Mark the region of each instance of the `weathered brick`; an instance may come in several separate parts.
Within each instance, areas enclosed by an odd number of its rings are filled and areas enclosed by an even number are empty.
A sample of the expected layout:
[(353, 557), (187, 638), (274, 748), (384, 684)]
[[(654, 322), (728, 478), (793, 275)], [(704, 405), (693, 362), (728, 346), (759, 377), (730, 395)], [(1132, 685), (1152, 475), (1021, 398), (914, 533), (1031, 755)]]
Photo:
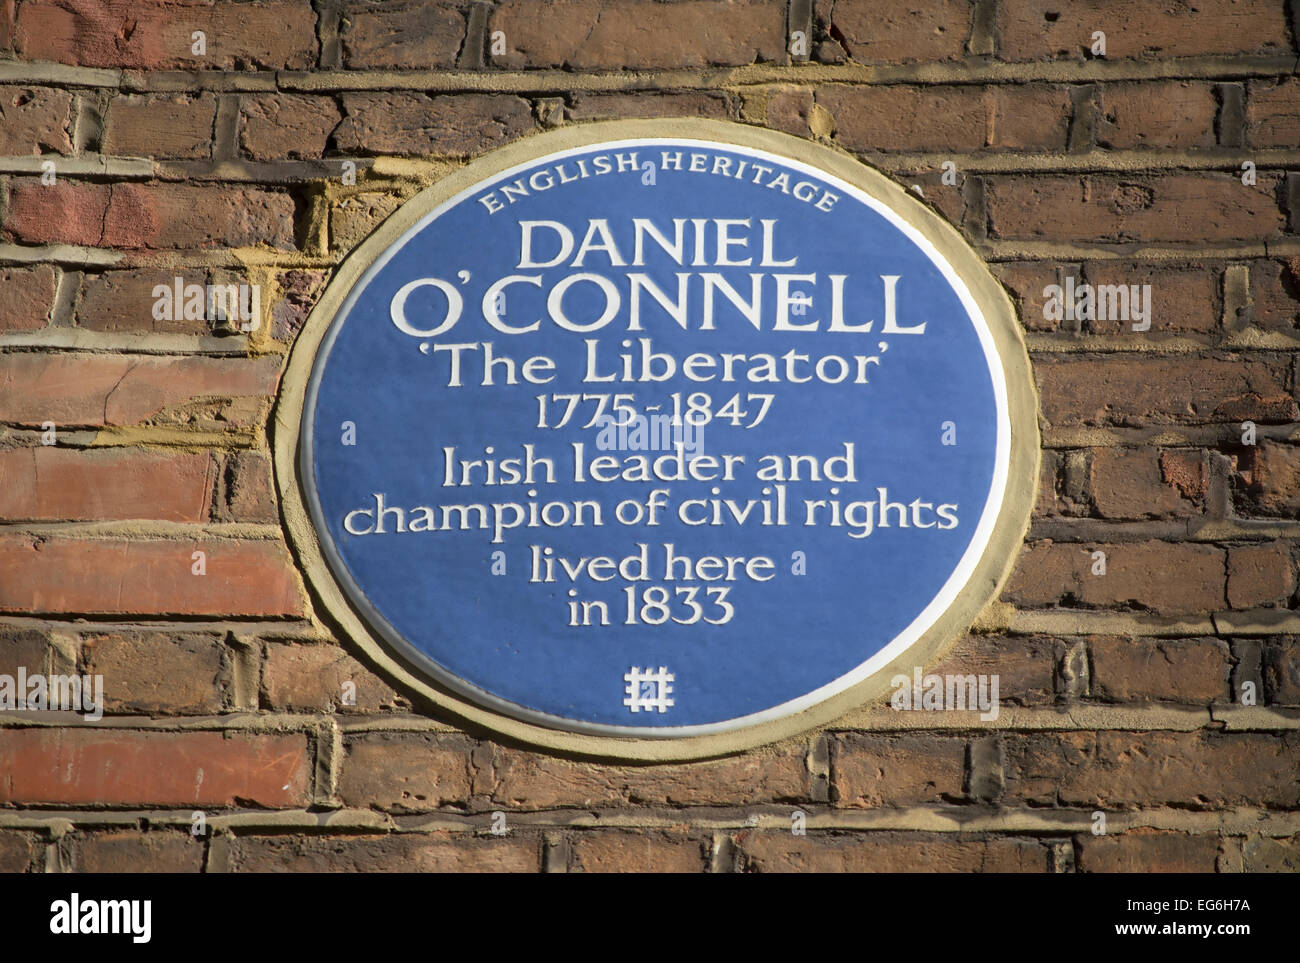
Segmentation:
[(1037, 840), (1000, 837), (983, 839), (926, 833), (872, 833), (835, 835), (815, 834), (799, 837), (786, 833), (742, 833), (738, 839), (744, 867), (747, 872), (818, 873), (840, 872), (887, 873), (930, 872), (1048, 872), (1048, 849)]
[(345, 66), (351, 68), (442, 68), (454, 66), (465, 35), (466, 21), (462, 11), (464, 4), (450, 0), (409, 0), (409, 2), (348, 2), (344, 8), (340, 36)]
[(19, 629), (7, 626), (0, 626), (0, 674), (16, 676), (18, 668), (22, 667), (30, 674), (47, 672), (49, 659), (50, 643), (45, 633), (34, 629)]
[(301, 807), (309, 802), (312, 767), (306, 739), (303, 735), (260, 735), (214, 732), (155, 732), (33, 728), (0, 730), (0, 803), (11, 804), (198, 806), (224, 807), (250, 805), (277, 808)]
[(843, 48), (847, 56), (857, 62), (901, 62), (950, 60), (962, 57), (971, 28), (972, 5), (966, 0), (937, 0), (927, 3), (918, 3), (902, 0), (816, 0), (814, 10), (816, 19)]
[(1244, 867), (1246, 872), (1267, 873), (1293, 873), (1300, 872), (1300, 835), (1295, 835), (1288, 838), (1255, 837), (1247, 839), (1244, 849)]
[(1079, 872), (1126, 873), (1215, 873), (1219, 848), (1218, 835), (1194, 835), (1145, 829), (1136, 829), (1119, 835), (1094, 836), (1090, 834), (1077, 837), (1078, 867)]
[(1297, 416), (1297, 407), (1288, 388), (1289, 372), (1284, 363), (1262, 360), (1221, 360), (1217, 358), (1113, 357), (1037, 361), (1035, 367), (1043, 413), (1053, 426), (1230, 423), (1249, 419), (1261, 423), (1293, 421)]
[(581, 121), (630, 118), (699, 117), (727, 119), (732, 113), (725, 93), (710, 91), (689, 92), (646, 95), (614, 93), (608, 94), (576, 94), (566, 113), (571, 120)]
[(215, 473), (211, 457), (206, 454), (115, 448), (81, 450), (39, 446), (35, 448), (0, 450), (0, 477), (6, 481), (0, 489), (0, 516), (8, 520), (74, 520), (155, 519), (171, 521), (207, 522)]
[(1228, 603), (1233, 608), (1242, 609), (1265, 605), (1286, 605), (1296, 590), (1296, 565), (1292, 544), (1284, 542), (1274, 542), (1269, 544), (1232, 546), (1228, 549), (1227, 588)]
[(1202, 491), (1184, 489), (1178, 484), (1186, 477), (1177, 470), (1186, 466), (1181, 459), (1165, 458), (1172, 453), (1146, 448), (1100, 448), (1093, 451), (1089, 471), (1089, 485), (1091, 496), (1099, 514), (1107, 519), (1125, 519), (1187, 517), (1198, 513), (1203, 507)]
[[(1073, 601), (1084, 606), (1127, 606), (1166, 615), (1205, 613), (1224, 609), (1225, 565), (1224, 550), (1209, 545), (1161, 542), (1105, 544), (1056, 543), (1041, 541), (1028, 544), (1021, 554), (1003, 598), (1020, 606), (1045, 606)], [(1105, 552), (1105, 575), (1092, 575), (1094, 551)]]
[(92, 873), (197, 873), (202, 871), (206, 844), (202, 838), (193, 837), (187, 832), (152, 831), (142, 834), (136, 831), (108, 831), (74, 836), (73, 867), (77, 872)]
[(205, 318), (186, 318), (183, 311), (154, 311), (159, 301), (153, 291), (161, 285), (174, 289), (176, 276), (182, 277), (182, 285), (207, 283), (207, 275), (191, 270), (175, 270), (141, 269), (108, 271), (84, 274), (73, 313), (77, 326), (91, 330), (109, 332), (175, 334), (202, 336), (213, 334), (214, 323)]
[[(282, 711), (330, 711), (351, 712), (410, 706), (390, 686), (337, 646), (316, 644), (306, 645), (275, 644), (268, 646), (262, 677), (263, 691), (269, 708)], [(343, 705), (343, 687), (344, 682), (355, 683), (355, 706)]]
[(1006, 149), (1064, 149), (1071, 108), (1067, 89), (1059, 86), (990, 87), (828, 86), (817, 89), (814, 100), (834, 117), (837, 140), (850, 149), (862, 151), (974, 151), (988, 147)]
[(786, 60), (785, 8), (762, 0), (681, 0), (667, 5), (646, 0), (557, 0), (543, 5), (526, 0), (506, 0), (494, 7), (488, 31), (505, 33), (506, 54), (489, 57), (492, 65), (514, 68), (541, 67), (606, 70), (746, 64)]
[[(245, 617), (298, 617), (304, 615), (304, 604), (292, 560), (282, 543), (253, 541), (108, 539), (91, 541), (68, 539), (38, 539), (22, 536), (0, 536), (0, 611), (16, 613), (143, 615), (195, 615)], [(192, 574), (194, 551), (206, 552), (206, 575)]]
[(852, 808), (904, 807), (962, 801), (967, 741), (962, 737), (908, 733), (903, 735), (847, 734), (836, 737), (831, 743), (831, 797), (836, 806)]
[(1053, 701), (1056, 641), (1050, 638), (1039, 636), (1007, 636), (971, 634), (959, 641), (940, 663), (932, 668), (926, 668), (926, 672), (941, 675), (973, 675), (997, 676), (999, 680), (998, 697), (1000, 702), (1024, 705), (1041, 705)]
[(1300, 639), (1294, 636), (1276, 636), (1264, 648), (1262, 654), (1262, 675), (1271, 703), (1290, 706), (1300, 705)]
[(1048, 319), (1046, 307), (1050, 296), (1044, 293), (1050, 286), (1061, 284), (1062, 272), (1074, 273), (1074, 269), (1047, 262), (1005, 262), (988, 265), (993, 273), (1007, 290), (1017, 308), (1020, 321), (1028, 331), (1037, 332), (1056, 331), (1072, 323), (1067, 321)]
[(248, 188), (207, 185), (118, 183), (110, 186), (61, 180), (52, 187), (25, 180), (11, 186), (9, 210), (4, 222), (4, 238), (27, 244), (60, 243), (138, 249), (269, 246), (281, 249), (294, 248), (294, 201), (285, 193)]
[(331, 134), (343, 118), (334, 98), (281, 93), (244, 98), (241, 104), (240, 143), (246, 154), (254, 160), (303, 159), (319, 159), (325, 154)]
[(168, 94), (141, 96), (118, 96), (109, 103), (102, 151), (107, 154), (165, 158), (198, 159), (211, 157), (216, 111), (216, 97), (211, 94), (190, 95)]
[(990, 235), (1005, 239), (1051, 239), (1055, 241), (1194, 241), (1200, 244), (1242, 239), (1257, 240), (1280, 236), (1286, 222), (1276, 200), (1278, 177), (1261, 173), (1255, 186), (1245, 187), (1235, 175), (1215, 173), (1169, 173), (1159, 175), (1123, 174), (1048, 175), (1032, 177), (997, 176), (985, 179)]
[[(256, 413), (255, 407), (274, 393), (281, 359), (273, 356), (251, 359), (22, 353), (0, 356), (0, 420), (35, 426), (51, 420), (61, 427), (72, 425), (136, 425), (146, 421), (178, 420), (196, 427), (227, 428), (248, 426)], [(203, 413), (212, 407), (219, 418)]]
[(32, 267), (0, 267), (0, 332), (31, 331), (43, 328), (47, 325), (56, 290), (56, 273), (52, 266), (43, 264)]
[(479, 765), (474, 792), (488, 796), (494, 803), (512, 808), (544, 809), (569, 806), (676, 805), (730, 805), (808, 799), (812, 789), (803, 751), (769, 750), (720, 760), (684, 764), (635, 767), (587, 763), (524, 752), (501, 746), (492, 746), (488, 765)]
[(350, 153), (407, 154), (433, 154), (449, 156), (468, 156), (503, 144), (535, 128), (531, 106), (521, 97), (502, 94), (456, 94), (431, 97), (420, 93), (390, 92), (342, 94), (344, 117), (334, 134), (337, 149)]
[[(83, 66), (152, 69), (178, 68), (191, 70), (304, 69), (315, 63), (318, 49), (315, 31), (315, 15), (309, 0), (261, 0), (255, 3), (209, 3), (202, 0), (188, 0), (150, 5), (145, 16), (136, 0), (18, 0), (12, 31), (13, 48), (21, 59), (49, 60)], [(191, 34), (197, 29), (206, 33), (206, 55), (193, 54)]]
[(674, 834), (647, 832), (592, 832), (579, 834), (572, 843), (572, 870), (579, 872), (609, 873), (613, 872), (698, 873), (704, 871), (707, 843)]
[(446, 806), (466, 806), (472, 791), (470, 744), (459, 738), (450, 740), (425, 734), (397, 734), (377, 733), (357, 736), (348, 740), (338, 790), (345, 804), (359, 808), (370, 807), (386, 811), (427, 811)]
[(1244, 447), (1238, 461), (1249, 511), (1254, 514), (1292, 516), (1300, 514), (1300, 447), (1261, 439), (1257, 445)]
[[(1203, 265), (1173, 266), (1121, 261), (1092, 261), (1084, 266), (1086, 281), (1094, 290), (1094, 317), (1082, 321), (1082, 328), (1091, 334), (1132, 334), (1134, 325), (1144, 320), (1149, 323), (1151, 332), (1211, 332), (1219, 328), (1221, 272)], [(1100, 318), (1103, 297), (1107, 306), (1106, 314), (1120, 313), (1120, 317)], [(1144, 304), (1149, 313), (1146, 319), (1138, 318), (1139, 307)], [(1082, 279), (1075, 276), (1076, 300)], [(1149, 286), (1149, 294), (1143, 293), (1142, 286)], [(1132, 289), (1135, 285), (1139, 288), (1136, 298)], [(1111, 308), (1112, 303), (1118, 306), (1118, 312)]]
[(1300, 326), (1300, 257), (1292, 257), (1283, 261), (1259, 260), (1251, 262), (1249, 268), (1251, 305), (1255, 323), (1262, 327), (1288, 329)]
[(241, 451), (230, 454), (226, 459), (222, 486), (223, 504), (218, 514), (223, 519), (271, 524), (279, 522), (279, 516), (272, 478), (271, 462), (267, 455), (257, 451)]
[(211, 634), (186, 634), (120, 632), (88, 634), (83, 637), (84, 672), (103, 675), (105, 682), (105, 711), (159, 714), (217, 712), (222, 708), (222, 692), (228, 681), (223, 663), (222, 637)]
[(32, 871), (32, 859), (34, 852), (33, 840), (29, 834), (7, 831), (1, 831), (0, 836), (0, 873), (20, 873)]
[(1035, 805), (1081, 806), (1106, 809), (1168, 805), (1199, 809), (1247, 806), (1294, 808), (1300, 801), (1300, 781), (1295, 780), (1294, 761), (1299, 745), (1295, 734), (1107, 731), (1091, 732), (1008, 734), (1004, 742), (1005, 798)]
[(1293, 77), (1271, 81), (1256, 81), (1249, 84), (1246, 108), (1246, 142), (1252, 146), (1293, 149), (1300, 140), (1300, 81)]
[(453, 837), (444, 832), (425, 835), (342, 836), (332, 837), (292, 836), (239, 836), (232, 842), (231, 869), (236, 872), (405, 872), (459, 873), (464, 872), (538, 872), (540, 867), (540, 841), (532, 838), (475, 838)]
[(1227, 701), (1230, 697), (1229, 687), (1232, 659), (1227, 643), (1213, 639), (1173, 640), (1118, 637), (1093, 637), (1088, 641), (1091, 658), (1091, 692), (1094, 697), (1117, 702), (1169, 701), (1199, 704)]
[(1290, 50), (1284, 5), (1268, 0), (1204, 0), (1195, 4), (1171, 4), (1157, 7), (1135, 0), (1078, 0), (1064, 5), (1057, 0), (1001, 0), (997, 6), (998, 57), (1014, 61), (1090, 57), (1094, 31), (1105, 31), (1107, 60), (1139, 58), (1146, 59), (1235, 54), (1288, 55)]
[(49, 88), (0, 85), (0, 156), (38, 155), (43, 153), (70, 154), (74, 151), (70, 136), (72, 94), (68, 91)]
[(1100, 87), (1097, 141), (1100, 146), (1117, 149), (1214, 147), (1216, 142), (1214, 123), (1219, 108), (1211, 85), (1186, 81), (1109, 83)]
[(271, 325), (273, 338), (283, 341), (289, 340), (297, 334), (323, 291), (327, 277), (324, 271), (295, 269), (275, 273), (275, 279), (282, 296), (273, 303)]

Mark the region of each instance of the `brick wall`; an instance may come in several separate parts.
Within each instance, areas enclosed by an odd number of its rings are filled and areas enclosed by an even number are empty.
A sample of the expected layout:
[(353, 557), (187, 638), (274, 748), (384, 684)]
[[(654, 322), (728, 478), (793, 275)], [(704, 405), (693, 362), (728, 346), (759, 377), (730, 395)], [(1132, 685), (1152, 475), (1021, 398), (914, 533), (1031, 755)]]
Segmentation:
[[(267, 869), (706, 870), (1257, 871), (1300, 867), (1300, 613), (1296, 612), (1300, 501), (1300, 88), (1295, 1), (1206, 0), (1192, 7), (1141, 0), (570, 0), (473, 3), (444, 0), (0, 0), (0, 672), (103, 672), (108, 709), (97, 724), (23, 711), (0, 716), (0, 870), (242, 871)], [(705, 116), (770, 127), (839, 147), (918, 190), (988, 261), (1020, 310), (1040, 395), (1044, 469), (1032, 527), (1005, 593), (933, 671), (1000, 673), (1003, 713), (989, 724), (962, 713), (894, 713), (882, 699), (819, 731), (734, 757), (678, 765), (606, 765), (500, 743), (388, 684), (319, 619), (286, 543), (271, 478), (266, 422), (289, 345), (341, 257), (405, 199), (480, 152), (559, 124), (639, 116)], [(260, 284), (264, 322), (250, 333), (220, 322), (154, 318), (152, 288), (174, 279)], [(1044, 320), (1042, 288), (1065, 279), (1153, 286), (1150, 330), (1113, 322)], [(810, 39), (807, 56), (787, 52), (796, 30)], [(807, 835), (790, 833), (793, 810), (807, 813)], [(356, 684), (356, 705), (340, 705), (343, 682)], [(507, 835), (490, 833), (496, 811), (506, 813)], [(206, 832), (191, 835), (193, 811), (205, 812)]]

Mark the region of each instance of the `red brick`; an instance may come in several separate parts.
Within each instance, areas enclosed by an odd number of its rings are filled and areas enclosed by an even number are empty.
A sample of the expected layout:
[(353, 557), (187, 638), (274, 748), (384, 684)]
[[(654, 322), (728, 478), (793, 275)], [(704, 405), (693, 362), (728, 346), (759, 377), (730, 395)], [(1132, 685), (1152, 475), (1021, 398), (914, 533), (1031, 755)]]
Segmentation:
[[(1069, 598), (1084, 606), (1127, 606), (1166, 615), (1185, 615), (1219, 611), (1224, 608), (1225, 560), (1223, 549), (1207, 545), (1160, 542), (1105, 544), (1054, 543), (1044, 540), (1026, 545), (1004, 594), (1006, 600), (1020, 606), (1042, 606), (1065, 603)], [(1092, 575), (1092, 552), (1101, 550), (1106, 554), (1106, 575)]]
[(216, 111), (216, 97), (211, 94), (190, 95), (167, 94), (161, 95), (115, 97), (110, 103), (107, 111), (103, 150), (106, 154), (165, 158), (198, 159), (211, 157)]
[(615, 93), (607, 94), (575, 94), (567, 115), (570, 119), (578, 121), (633, 118), (703, 117), (728, 120), (732, 112), (726, 95), (720, 92), (700, 91), (683, 93), (656, 93), (652, 95)]
[(72, 95), (68, 91), (49, 88), (12, 86), (0, 86), (0, 156), (40, 155), (45, 153), (71, 154), (74, 150), (69, 135)]
[(12, 185), (9, 210), (4, 223), (4, 235), (8, 240), (31, 244), (58, 243), (138, 249), (270, 246), (284, 250), (294, 248), (294, 203), (288, 194), (256, 189), (207, 185), (121, 183), (108, 185), (61, 181), (48, 187), (35, 180), (23, 180)]
[(1011, 61), (1091, 57), (1092, 33), (1099, 30), (1106, 33), (1106, 60), (1166, 58), (1208, 55), (1252, 54), (1282, 56), (1291, 55), (1284, 5), (1270, 0), (1204, 0), (1195, 4), (1153, 5), (1136, 0), (1074, 0), (1066, 5), (1056, 0), (1000, 0), (997, 8), (998, 56)]
[(1152, 82), (1107, 84), (1100, 87), (1097, 141), (1100, 146), (1117, 149), (1214, 147), (1216, 143), (1215, 126), (1218, 104), (1210, 85), (1181, 81)]
[(33, 448), (0, 451), (0, 475), (6, 482), (0, 489), (0, 516), (8, 520), (64, 520), (160, 519), (170, 521), (207, 522), (215, 473), (211, 457), (206, 454), (117, 448), (79, 450), (40, 446)]
[(1035, 805), (1064, 805), (1106, 809), (1168, 805), (1199, 809), (1220, 809), (1236, 805), (1291, 809), (1300, 804), (1300, 784), (1295, 777), (1295, 760), (1300, 744), (1295, 734), (1138, 732), (1007, 734), (1004, 743), (1005, 796)]
[(1036, 332), (1056, 331), (1068, 326), (1070, 322), (1045, 318), (1045, 308), (1048, 298), (1043, 292), (1048, 286), (1062, 284), (1063, 271), (1067, 274), (1077, 275), (1077, 269), (1069, 266), (1064, 267), (1050, 262), (1005, 262), (989, 264), (990, 270), (1008, 292), (1024, 327), (1029, 331)]
[(1293, 516), (1300, 512), (1300, 447), (1260, 439), (1258, 445), (1245, 447), (1240, 458), (1240, 470), (1245, 483), (1249, 509), (1252, 514)]
[(115, 730), (30, 728), (0, 730), (0, 803), (28, 805), (41, 804), (128, 806), (225, 807), (247, 805), (280, 808), (302, 807), (309, 802), (312, 765), (304, 735), (260, 735), (214, 732), (148, 732)]
[(1246, 840), (1244, 850), (1244, 867), (1246, 872), (1265, 873), (1293, 873), (1300, 872), (1300, 835), (1295, 835), (1288, 838), (1253, 837)]
[[(272, 308), (272, 336), (279, 341), (291, 340), (301, 328), (324, 289), (327, 275), (323, 270), (293, 270), (277, 272), (274, 276), (282, 296), (276, 299)], [(331, 223), (331, 240), (333, 241), (333, 227)]]
[(1300, 326), (1300, 257), (1292, 257), (1283, 261), (1261, 260), (1252, 261), (1249, 268), (1250, 280), (1250, 294), (1255, 323), (1262, 327), (1288, 329)]
[(938, 804), (962, 800), (965, 769), (966, 741), (961, 737), (909, 734), (903, 735), (849, 734), (838, 737), (831, 742), (831, 798), (836, 806), (851, 808), (903, 807)]
[(971, 30), (972, 5), (966, 0), (935, 0), (921, 4), (910, 0), (815, 0), (815, 17), (842, 46), (851, 59), (860, 62), (882, 62), (939, 61), (962, 58)]
[(28, 834), (4, 831), (0, 835), (0, 873), (20, 873), (32, 871), (32, 860), (34, 849), (32, 838)]
[(255, 160), (272, 160), (290, 158), (319, 159), (325, 154), (331, 134), (341, 121), (342, 115), (333, 98), (282, 93), (244, 98), (241, 105), (240, 143), (244, 151)]
[[(127, 356), (67, 353), (49, 354), (22, 353), (0, 356), (0, 398), (5, 398), (0, 420), (35, 426), (53, 420), (57, 425), (130, 426), (149, 421), (181, 420), (186, 424), (218, 430), (247, 426), (256, 414), (245, 401), (263, 402), (274, 393), (281, 359), (272, 356), (250, 359), (187, 357)], [(215, 406), (219, 421), (202, 411)]]
[(16, 676), (19, 668), (25, 668), (29, 674), (44, 673), (49, 669), (50, 642), (44, 632), (30, 629), (20, 629), (0, 625), (0, 674)]
[[(157, 301), (152, 291), (159, 285), (173, 286), (176, 273), (153, 270), (108, 271), (83, 275), (73, 314), (77, 325), (88, 330), (116, 332), (208, 335), (212, 333), (212, 325), (207, 319), (154, 318), (154, 306)], [(183, 278), (182, 283), (206, 283), (206, 276), (196, 275), (189, 278)]]
[(1228, 700), (1232, 659), (1227, 643), (1213, 639), (1173, 640), (1114, 637), (1093, 637), (1089, 642), (1091, 657), (1091, 694), (1100, 699), (1118, 702), (1166, 701), (1199, 704)]
[(814, 102), (813, 90), (805, 86), (783, 85), (767, 89), (765, 104), (766, 125), (772, 128), (803, 137), (810, 137)]
[(1170, 453), (1150, 448), (1099, 448), (1092, 452), (1089, 476), (1089, 486), (1093, 501), (1101, 517), (1109, 519), (1184, 518), (1200, 513), (1202, 500), (1199, 496), (1190, 498), (1176, 482), (1182, 479), (1181, 475), (1168, 476), (1163, 468), (1164, 456)]
[(449, 0), (410, 0), (410, 2), (348, 2), (344, 8), (340, 36), (345, 67), (353, 68), (442, 68), (454, 66), (465, 35), (466, 23), (460, 3)]
[[(337, 646), (316, 644), (290, 645), (268, 645), (262, 677), (263, 692), (268, 708), (281, 711), (319, 711), (359, 712), (381, 709), (409, 708), (409, 702), (395, 692), (390, 686)], [(343, 682), (355, 683), (355, 706), (342, 705)]]
[(222, 707), (222, 691), (229, 684), (223, 662), (224, 647), (218, 635), (120, 632), (84, 635), (83, 640), (84, 672), (105, 676), (105, 711), (156, 714), (218, 712)]
[(417, 872), (440, 873), (485, 872), (538, 872), (540, 865), (540, 841), (529, 838), (509, 838), (489, 839), (434, 833), (425, 835), (344, 836), (340, 837), (286, 836), (240, 836), (232, 842), (231, 869), (236, 872)]
[(1034, 364), (1042, 411), (1052, 426), (1159, 424), (1235, 423), (1248, 419), (1263, 423), (1292, 421), (1297, 417), (1297, 407), (1288, 388), (1289, 372), (1286, 364), (1260, 360), (1221, 360), (1216, 358), (1114, 357), (1098, 359), (1041, 359)]
[(470, 744), (459, 738), (450, 740), (425, 734), (393, 734), (377, 733), (358, 736), (348, 740), (338, 791), (346, 806), (402, 812), (431, 810), (450, 805), (466, 806), (472, 791)]
[(407, 154), (433, 154), (451, 156), (468, 156), (503, 144), (535, 128), (531, 106), (521, 97), (502, 94), (462, 94), (431, 97), (418, 93), (390, 92), (343, 93), (344, 118), (334, 134), (337, 149), (352, 153)]
[(1258, 240), (1280, 236), (1286, 224), (1276, 200), (1278, 178), (1272, 175), (1261, 175), (1256, 186), (1245, 187), (1234, 174), (1208, 173), (1167, 173), (1156, 175), (1125, 174), (1047, 175), (1031, 177), (989, 177), (985, 183), (990, 235), (1005, 239), (1095, 240), (1117, 242), (1140, 241), (1194, 242), (1201, 244), (1243, 239)]
[(1064, 149), (1070, 114), (1070, 99), (1065, 87), (1053, 86), (971, 87), (831, 86), (817, 89), (814, 100), (834, 117), (838, 141), (850, 149), (861, 151), (975, 151), (987, 147), (1009, 149)]
[(762, 0), (678, 0), (670, 5), (646, 0), (557, 0), (543, 5), (526, 0), (506, 0), (495, 7), (488, 25), (489, 33), (499, 31), (505, 34), (506, 54), (489, 57), (491, 65), (514, 68), (535, 67), (568, 67), (578, 70), (624, 70), (663, 67), (702, 67), (714, 65), (738, 65), (786, 60), (785, 8)]
[(743, 868), (748, 872), (815, 873), (846, 872), (864, 873), (971, 872), (1042, 873), (1048, 871), (1048, 850), (1042, 843), (1031, 839), (1001, 838), (975, 839), (930, 833), (867, 833), (836, 835), (812, 834), (800, 838), (788, 833), (753, 833), (741, 833), (738, 839)]
[(224, 520), (254, 522), (272, 524), (279, 522), (279, 516), (273, 482), (270, 459), (263, 453), (255, 451), (232, 452), (226, 459), (222, 489), (224, 503), (218, 514)]
[(1256, 147), (1271, 147), (1293, 149), (1300, 140), (1300, 82), (1294, 76), (1274, 81), (1256, 81), (1249, 85), (1245, 118), (1247, 143)]
[(33, 267), (0, 267), (0, 331), (35, 331), (47, 326), (56, 291), (56, 273), (52, 266), (43, 264)]
[[(301, 617), (304, 613), (298, 578), (287, 550), (278, 542), (212, 540), (175, 540), (109, 539), (90, 541), (0, 535), (0, 611), (16, 613), (135, 615), (192, 615), (244, 617)], [(206, 553), (206, 575), (192, 575), (192, 553), (200, 549)]]
[(1300, 705), (1300, 639), (1294, 636), (1279, 636), (1273, 638), (1264, 648), (1262, 654), (1262, 671), (1270, 702), (1281, 705), (1294, 706)]
[[(1041, 705), (1054, 701), (1054, 677), (1056, 658), (1056, 640), (1039, 636), (1026, 637), (971, 634), (960, 640), (938, 665), (924, 671), (940, 675), (982, 675), (999, 677), (998, 697), (1001, 703), (1014, 703), (1022, 705)], [(881, 701), (888, 705), (888, 694)]]
[(206, 846), (205, 841), (186, 832), (155, 831), (143, 833), (131, 829), (74, 836), (73, 865), (76, 871), (86, 873), (197, 873), (202, 871)]
[(1275, 542), (1270, 544), (1232, 546), (1228, 550), (1227, 597), (1231, 608), (1243, 609), (1264, 605), (1278, 605), (1285, 607), (1296, 589), (1296, 566), (1291, 543)]
[[(1084, 267), (1086, 282), (1096, 290), (1104, 286), (1127, 286), (1130, 294), (1128, 319), (1095, 317), (1081, 321), (1082, 330), (1098, 334), (1130, 334), (1139, 320), (1132, 293), (1132, 285), (1150, 285), (1149, 299), (1144, 295), (1149, 311), (1150, 332), (1213, 332), (1219, 327), (1221, 275), (1217, 269), (1194, 265), (1171, 267), (1147, 263), (1109, 260), (1089, 262)], [(1077, 299), (1078, 284), (1085, 279), (1075, 274)]]
[(703, 873), (707, 843), (671, 834), (647, 832), (593, 832), (579, 834), (572, 843), (572, 871), (600, 873)]
[(576, 806), (671, 805), (734, 805), (808, 799), (811, 787), (804, 751), (786, 749), (757, 752), (721, 760), (684, 764), (631, 767), (581, 762), (519, 751), (501, 746), (491, 746), (488, 759), (479, 765), (474, 792), (488, 796), (493, 803), (519, 809), (543, 809)]
[(1078, 871), (1109, 873), (1212, 873), (1216, 870), (1219, 842), (1218, 835), (1197, 836), (1142, 828), (1116, 835), (1094, 836), (1090, 834), (1077, 837)]
[[(83, 66), (152, 69), (178, 68), (190, 70), (303, 69), (315, 64), (318, 48), (315, 31), (316, 19), (309, 0), (264, 0), (254, 3), (210, 3), (197, 0), (150, 4), (144, 16), (137, 0), (18, 0), (13, 32), (13, 46), (20, 59), (49, 60)], [(197, 29), (206, 32), (206, 56), (192, 55), (191, 33)]]

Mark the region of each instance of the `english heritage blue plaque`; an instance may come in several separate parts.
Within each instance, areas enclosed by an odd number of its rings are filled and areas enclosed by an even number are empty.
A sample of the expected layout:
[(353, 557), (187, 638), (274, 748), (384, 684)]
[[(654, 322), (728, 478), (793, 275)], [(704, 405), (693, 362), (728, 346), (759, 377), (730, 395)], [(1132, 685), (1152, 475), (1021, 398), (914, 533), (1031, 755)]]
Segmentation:
[(307, 506), (331, 572), (354, 608), (392, 651), (440, 685), (490, 710), (538, 725), (590, 734), (655, 738), (718, 733), (791, 715), (845, 690), (898, 659), (965, 590), (994, 529), (1008, 483), (1011, 432), (1004, 370), (984, 312), (948, 259), (898, 209), (827, 170), (752, 146), (688, 137), (652, 136), (573, 145), (492, 174), (426, 212), (361, 272), (324, 333), (306, 391), (299, 454)]

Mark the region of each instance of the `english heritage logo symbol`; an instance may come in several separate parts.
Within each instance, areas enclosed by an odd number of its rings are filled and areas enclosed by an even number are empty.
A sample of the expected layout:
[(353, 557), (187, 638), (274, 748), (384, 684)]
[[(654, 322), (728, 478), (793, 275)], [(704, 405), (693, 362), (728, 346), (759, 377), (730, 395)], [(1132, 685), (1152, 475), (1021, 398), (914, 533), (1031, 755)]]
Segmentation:
[(510, 731), (546, 742), (546, 732), (692, 741), (688, 752), (777, 736), (796, 712), (802, 725), (888, 689), (889, 668), (905, 651), (919, 665), (965, 628), (995, 591), (1026, 525), (1038, 454), (1034, 405), (1024, 350), (1006, 297), (957, 234), (885, 178), (829, 151), (779, 135), (713, 122), (600, 124), (540, 136), (484, 158), (410, 203), (348, 262), (297, 344), (281, 405), (301, 432), (285, 436), (276, 457), (300, 479), (305, 519), (294, 541), (321, 556), (313, 578), (361, 644), (402, 657), (403, 680)]

